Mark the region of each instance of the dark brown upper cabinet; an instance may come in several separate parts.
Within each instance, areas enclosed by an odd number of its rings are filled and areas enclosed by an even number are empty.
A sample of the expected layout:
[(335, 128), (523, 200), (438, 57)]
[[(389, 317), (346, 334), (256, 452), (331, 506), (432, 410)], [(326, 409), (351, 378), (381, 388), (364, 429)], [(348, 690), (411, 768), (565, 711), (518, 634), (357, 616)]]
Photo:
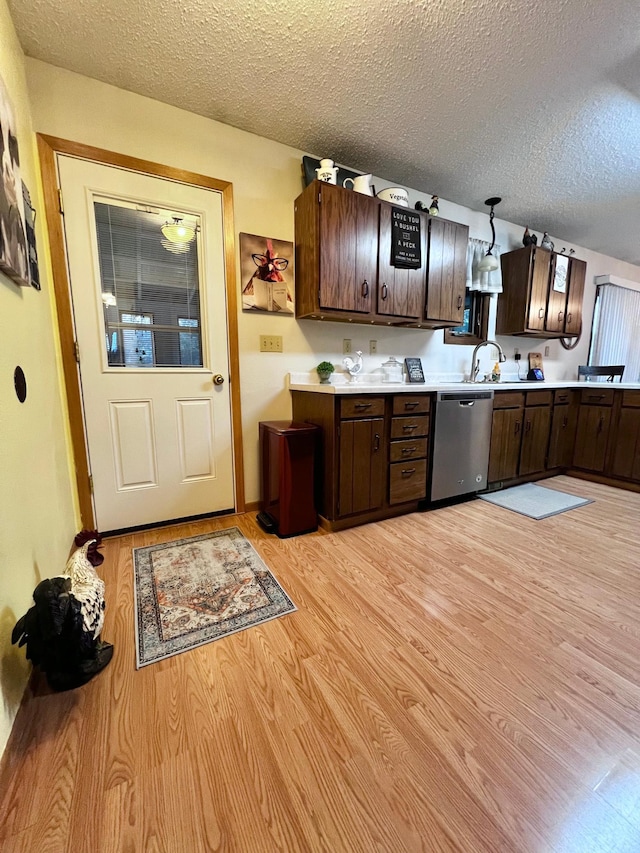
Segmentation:
[(418, 269), (403, 269), (392, 264), (392, 205), (375, 198), (321, 182), (315, 182), (306, 187), (295, 203), (296, 286), (296, 316), (300, 318), (322, 319), (417, 328), (445, 328), (459, 326), (464, 316), (468, 227), (420, 213), (421, 265)]
[(582, 323), (582, 306), (587, 263), (578, 259), (551, 252), (536, 246), (529, 246), (505, 254), (501, 257), (503, 292), (498, 299), (496, 335), (519, 335), (537, 338), (570, 337), (580, 335)]

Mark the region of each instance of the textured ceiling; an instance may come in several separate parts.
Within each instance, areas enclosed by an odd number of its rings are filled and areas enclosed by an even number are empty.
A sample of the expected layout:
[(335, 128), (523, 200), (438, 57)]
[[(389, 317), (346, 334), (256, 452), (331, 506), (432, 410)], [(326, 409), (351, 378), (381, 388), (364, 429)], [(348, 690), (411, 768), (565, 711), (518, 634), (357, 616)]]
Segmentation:
[(537, 0), (358, 0), (227, 0), (135, 0), (8, 0), (25, 53), (48, 62), (334, 160), (348, 166), (481, 211), (488, 196), (502, 195), (499, 217), (640, 265), (640, 10), (639, 0)]

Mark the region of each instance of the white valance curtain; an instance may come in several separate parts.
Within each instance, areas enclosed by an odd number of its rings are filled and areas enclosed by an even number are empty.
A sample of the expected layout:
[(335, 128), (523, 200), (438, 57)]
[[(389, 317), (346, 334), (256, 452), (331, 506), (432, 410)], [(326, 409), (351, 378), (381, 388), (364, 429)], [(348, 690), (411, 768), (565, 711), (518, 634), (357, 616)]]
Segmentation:
[(625, 365), (625, 371), (621, 381), (628, 382), (640, 382), (640, 348), (638, 344), (640, 337), (640, 292), (611, 284), (599, 286), (594, 318), (593, 341), (589, 363), (594, 366)]
[[(482, 272), (477, 269), (478, 264), (486, 254), (489, 248), (490, 243), (477, 239), (470, 239), (468, 243), (467, 256), (467, 281), (466, 285), (469, 290), (487, 293), (503, 293), (501, 270), (500, 265), (496, 271)], [(492, 254), (500, 263), (500, 246), (496, 243), (492, 250)]]

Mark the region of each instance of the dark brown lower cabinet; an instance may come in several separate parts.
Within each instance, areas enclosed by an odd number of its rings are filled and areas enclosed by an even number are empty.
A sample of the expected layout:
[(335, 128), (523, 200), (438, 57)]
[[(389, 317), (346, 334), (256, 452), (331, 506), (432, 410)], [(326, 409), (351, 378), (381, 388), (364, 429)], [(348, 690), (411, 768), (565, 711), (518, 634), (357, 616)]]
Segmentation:
[(640, 408), (633, 408), (623, 406), (620, 411), (620, 416), (616, 433), (616, 438), (610, 472), (612, 476), (640, 482)]
[(577, 419), (577, 413), (575, 407), (568, 405), (556, 405), (553, 410), (547, 464), (548, 469), (570, 467), (572, 462)]
[(524, 411), (524, 420), (522, 430), (522, 441), (520, 453), (519, 476), (525, 476), (544, 471), (546, 461), (551, 419), (551, 410), (549, 406), (541, 406), (537, 407), (527, 407)]
[(488, 483), (515, 478), (518, 474), (524, 412), (523, 408), (494, 408), (492, 426)]
[(343, 420), (340, 425), (339, 456), (339, 494), (338, 515), (346, 515), (373, 510), (382, 506), (384, 498), (385, 469), (384, 418), (373, 418), (358, 420)]
[(606, 405), (598, 405), (582, 404), (579, 409), (573, 460), (573, 465), (577, 468), (598, 473), (604, 472), (607, 446), (611, 422), (611, 408)]

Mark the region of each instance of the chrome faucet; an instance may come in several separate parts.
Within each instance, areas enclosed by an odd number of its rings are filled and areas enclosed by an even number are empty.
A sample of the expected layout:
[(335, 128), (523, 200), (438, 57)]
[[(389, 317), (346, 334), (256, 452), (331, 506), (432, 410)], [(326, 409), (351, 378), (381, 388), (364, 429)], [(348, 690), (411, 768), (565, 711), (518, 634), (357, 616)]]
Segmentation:
[(498, 351), (499, 358), (498, 359), (500, 363), (504, 363), (506, 361), (506, 357), (500, 345), (496, 341), (488, 340), (484, 340), (475, 347), (472, 355), (470, 375), (468, 381), (472, 383), (476, 383), (480, 365), (479, 359), (477, 356), (479, 350), (486, 345), (494, 345)]

